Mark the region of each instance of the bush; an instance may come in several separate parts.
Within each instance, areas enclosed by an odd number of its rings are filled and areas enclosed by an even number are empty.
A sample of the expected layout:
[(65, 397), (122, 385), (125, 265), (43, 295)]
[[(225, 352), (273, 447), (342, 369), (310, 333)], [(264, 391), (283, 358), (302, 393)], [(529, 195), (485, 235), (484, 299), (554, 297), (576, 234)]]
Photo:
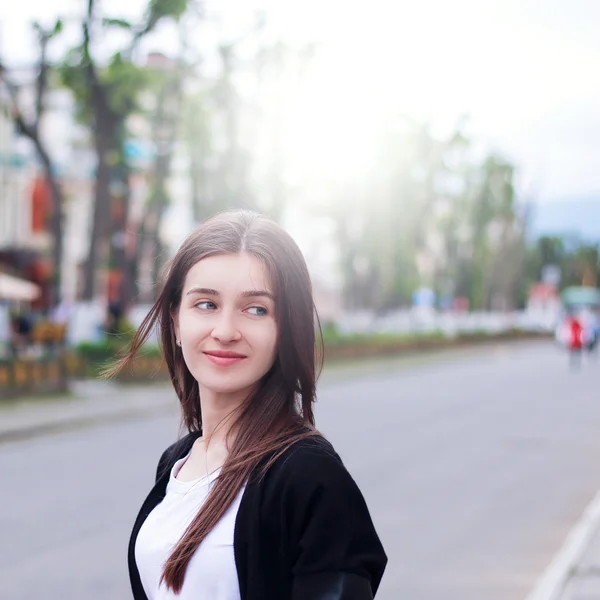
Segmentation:
[[(97, 342), (82, 342), (75, 347), (75, 353), (78, 358), (79, 369), (83, 371), (82, 375), (97, 376), (107, 367), (111, 365), (125, 354), (131, 342), (132, 336), (108, 336), (104, 340)], [(138, 354), (136, 360), (146, 357), (154, 359), (162, 359), (162, 353), (158, 345), (144, 345)]]
[(431, 332), (421, 333), (398, 333), (390, 332), (368, 333), (358, 333), (346, 334), (342, 333), (334, 326), (329, 325), (323, 328), (323, 341), (326, 347), (332, 347), (350, 345), (363, 345), (394, 346), (429, 340), (438, 340), (447, 338), (442, 331), (436, 330)]
[[(362, 333), (344, 334), (332, 323), (325, 323), (322, 328), (326, 361), (334, 360), (391, 355), (407, 352), (422, 351), (452, 347), (492, 340), (532, 338), (541, 335), (516, 329), (502, 332), (489, 332), (481, 330), (460, 333), (452, 338), (439, 331), (417, 333)], [(77, 346), (74, 354), (69, 357), (70, 372), (81, 376), (97, 377), (106, 367), (110, 366), (125, 353), (133, 337), (132, 330), (128, 329), (117, 335), (110, 335), (100, 342), (92, 343), (82, 343)], [(129, 369), (124, 370), (117, 378), (121, 380), (145, 380), (149, 377), (169, 378), (159, 346), (146, 344), (142, 349)]]

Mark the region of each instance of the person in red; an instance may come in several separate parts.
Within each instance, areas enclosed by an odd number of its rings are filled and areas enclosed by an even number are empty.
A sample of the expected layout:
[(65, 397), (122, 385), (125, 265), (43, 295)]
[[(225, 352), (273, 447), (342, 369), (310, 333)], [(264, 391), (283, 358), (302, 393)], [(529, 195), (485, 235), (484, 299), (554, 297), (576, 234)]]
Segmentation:
[(583, 348), (584, 329), (579, 319), (573, 313), (567, 313), (565, 320), (566, 337), (567, 347), (570, 353), (571, 361), (573, 363), (580, 360), (581, 353)]

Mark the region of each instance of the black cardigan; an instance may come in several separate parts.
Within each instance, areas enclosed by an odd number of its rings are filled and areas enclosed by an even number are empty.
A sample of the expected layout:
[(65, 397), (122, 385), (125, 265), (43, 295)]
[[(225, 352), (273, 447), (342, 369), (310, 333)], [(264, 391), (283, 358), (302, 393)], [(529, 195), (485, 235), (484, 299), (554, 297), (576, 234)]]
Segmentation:
[[(234, 553), (240, 588), (241, 600), (372, 600), (379, 586), (387, 561), (361, 492), (329, 442), (320, 437), (306, 439), (296, 443), (273, 464), (263, 477), (252, 476), (243, 494), (236, 519), (234, 534)], [(134, 525), (129, 544), (128, 559), (130, 579), (135, 600), (147, 600), (135, 561), (135, 545), (138, 533), (147, 516), (164, 499), (172, 465), (187, 454), (200, 433), (191, 433), (167, 449), (159, 461), (155, 485), (143, 504)]]

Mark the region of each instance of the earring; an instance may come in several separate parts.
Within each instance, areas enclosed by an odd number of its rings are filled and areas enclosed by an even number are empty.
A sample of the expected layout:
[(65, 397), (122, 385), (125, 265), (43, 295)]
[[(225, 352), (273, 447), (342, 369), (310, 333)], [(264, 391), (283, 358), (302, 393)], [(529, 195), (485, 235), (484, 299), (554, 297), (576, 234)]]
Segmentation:
[(180, 340), (176, 340), (176, 345), (180, 347), (181, 347), (181, 342)]

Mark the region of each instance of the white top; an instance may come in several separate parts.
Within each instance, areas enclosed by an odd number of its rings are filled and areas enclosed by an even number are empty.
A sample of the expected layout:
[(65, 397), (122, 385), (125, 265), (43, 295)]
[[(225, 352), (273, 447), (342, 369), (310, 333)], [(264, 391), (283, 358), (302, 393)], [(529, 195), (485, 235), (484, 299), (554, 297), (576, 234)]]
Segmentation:
[(154, 508), (141, 527), (136, 541), (135, 558), (144, 590), (149, 600), (241, 600), (233, 547), (235, 522), (243, 492), (243, 488), (222, 518), (199, 546), (188, 565), (182, 589), (179, 595), (175, 595), (172, 590), (167, 590), (164, 582), (159, 586), (164, 563), (205, 501), (213, 483), (218, 476), (219, 470), (200, 479), (187, 482), (180, 481), (175, 478), (190, 454), (173, 465), (164, 500)]

